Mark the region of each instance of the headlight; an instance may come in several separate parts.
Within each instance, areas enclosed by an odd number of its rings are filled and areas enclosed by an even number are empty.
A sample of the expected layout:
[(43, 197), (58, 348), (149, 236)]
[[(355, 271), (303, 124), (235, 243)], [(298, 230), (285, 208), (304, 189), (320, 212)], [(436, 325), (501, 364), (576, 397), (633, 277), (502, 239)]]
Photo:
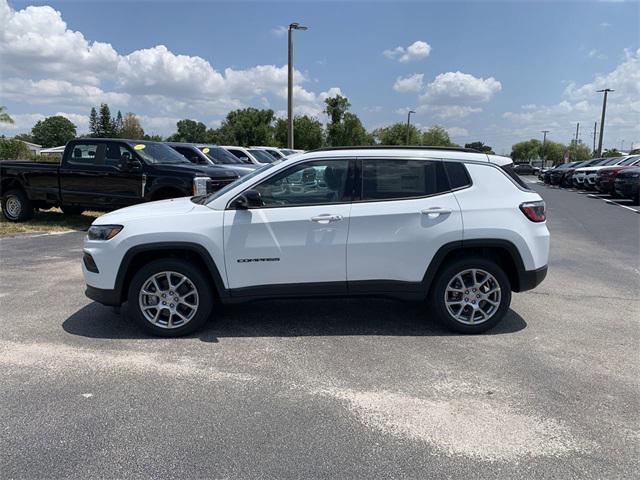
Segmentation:
[(207, 195), (207, 185), (211, 180), (211, 178), (206, 176), (198, 176), (193, 178), (193, 194), (196, 196)]
[(122, 225), (94, 225), (89, 228), (87, 236), (89, 240), (94, 240), (105, 241), (111, 239), (121, 231), (123, 227)]

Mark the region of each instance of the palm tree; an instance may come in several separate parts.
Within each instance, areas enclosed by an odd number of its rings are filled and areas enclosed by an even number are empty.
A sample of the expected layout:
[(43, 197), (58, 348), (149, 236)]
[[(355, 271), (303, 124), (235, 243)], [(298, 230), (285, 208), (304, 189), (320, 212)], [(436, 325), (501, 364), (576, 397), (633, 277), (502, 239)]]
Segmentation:
[(4, 106), (0, 106), (0, 123), (8, 123), (13, 125), (14, 121), (11, 117), (6, 111), (6, 107)]

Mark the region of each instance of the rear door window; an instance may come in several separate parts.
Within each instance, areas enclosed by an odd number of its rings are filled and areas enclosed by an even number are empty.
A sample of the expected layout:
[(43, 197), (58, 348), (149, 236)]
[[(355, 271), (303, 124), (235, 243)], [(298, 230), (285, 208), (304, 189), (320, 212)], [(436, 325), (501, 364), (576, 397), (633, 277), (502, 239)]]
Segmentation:
[(390, 200), (424, 197), (449, 191), (446, 175), (441, 161), (421, 160), (386, 159), (362, 159), (362, 188), (361, 197), (362, 201)]

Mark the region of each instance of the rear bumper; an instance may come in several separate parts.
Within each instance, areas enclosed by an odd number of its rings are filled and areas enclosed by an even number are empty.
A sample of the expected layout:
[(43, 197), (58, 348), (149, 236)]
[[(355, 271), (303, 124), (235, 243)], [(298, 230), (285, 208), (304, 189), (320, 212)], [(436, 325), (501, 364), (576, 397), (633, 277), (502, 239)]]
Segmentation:
[(519, 279), (518, 292), (521, 292), (534, 289), (536, 287), (544, 280), (547, 274), (548, 268), (547, 264), (544, 266), (535, 270), (523, 270), (519, 272)]
[(120, 306), (122, 302), (121, 303), (121, 298), (120, 291), (115, 289), (101, 289), (87, 285), (86, 287), (85, 294), (90, 299), (107, 306)]

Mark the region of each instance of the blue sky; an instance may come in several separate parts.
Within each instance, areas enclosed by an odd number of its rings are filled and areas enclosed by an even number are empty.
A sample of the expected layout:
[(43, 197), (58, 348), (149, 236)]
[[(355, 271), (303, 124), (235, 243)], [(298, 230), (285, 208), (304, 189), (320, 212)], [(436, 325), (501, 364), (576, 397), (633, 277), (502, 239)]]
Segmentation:
[(80, 133), (86, 130), (86, 117), (91, 106), (105, 100), (116, 110), (137, 112), (146, 131), (170, 134), (178, 118), (194, 118), (215, 127), (228, 110), (245, 106), (270, 107), (283, 116), (285, 108), (286, 64), (286, 37), (280, 28), (294, 20), (309, 26), (309, 31), (296, 33), (296, 111), (326, 118), (321, 112), (324, 98), (339, 92), (351, 99), (352, 109), (370, 129), (405, 119), (408, 107), (418, 111), (413, 119), (421, 129), (436, 124), (445, 126), (459, 144), (480, 139), (507, 154), (514, 141), (540, 136), (540, 129), (551, 129), (550, 139), (568, 143), (578, 121), (584, 130), (580, 138), (591, 145), (593, 122), (599, 119), (601, 96), (594, 91), (604, 86), (618, 90), (610, 96), (605, 146), (640, 145), (640, 101), (639, 4), (635, 2), (273, 2), (180, 2), (176, 1), (114, 2), (29, 2), (0, 0), (0, 19), (7, 27), (0, 35), (0, 101), (16, 119), (14, 127), (3, 126), (0, 132), (10, 135), (28, 130), (39, 117), (62, 112), (78, 125)]

